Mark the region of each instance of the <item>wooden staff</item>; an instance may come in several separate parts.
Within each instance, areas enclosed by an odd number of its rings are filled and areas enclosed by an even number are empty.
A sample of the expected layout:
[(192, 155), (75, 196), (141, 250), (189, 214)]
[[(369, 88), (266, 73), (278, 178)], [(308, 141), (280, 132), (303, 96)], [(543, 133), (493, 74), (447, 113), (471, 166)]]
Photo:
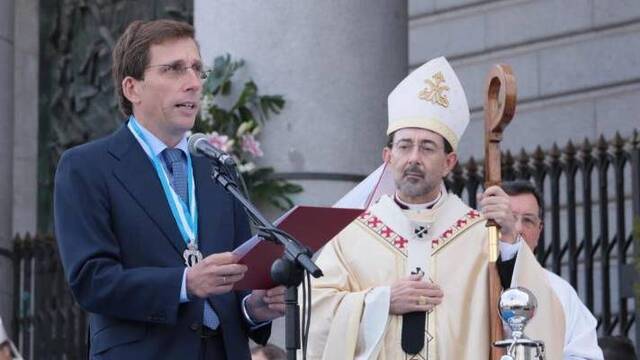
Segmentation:
[[(500, 143), (503, 131), (514, 116), (516, 104), (516, 82), (510, 66), (503, 64), (493, 65), (486, 79), (485, 86), (485, 92), (486, 96), (484, 106), (485, 132), (485, 188), (501, 184), (501, 160)], [(498, 256), (499, 226), (494, 220), (490, 219), (486, 223), (489, 242), (489, 302), (491, 343), (502, 339), (502, 324), (498, 312), (498, 301), (502, 289), (496, 263)], [(491, 346), (490, 360), (499, 360), (503, 353), (502, 349)]]

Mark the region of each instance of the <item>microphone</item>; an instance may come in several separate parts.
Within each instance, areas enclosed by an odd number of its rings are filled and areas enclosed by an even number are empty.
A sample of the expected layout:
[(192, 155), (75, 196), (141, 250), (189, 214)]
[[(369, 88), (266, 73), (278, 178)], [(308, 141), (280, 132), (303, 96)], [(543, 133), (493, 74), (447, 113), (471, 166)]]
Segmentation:
[(235, 162), (232, 156), (218, 149), (212, 145), (207, 141), (207, 136), (201, 133), (195, 133), (190, 136), (188, 140), (188, 149), (191, 154), (197, 156), (204, 156), (210, 159), (215, 161), (220, 164), (227, 166), (236, 166)]

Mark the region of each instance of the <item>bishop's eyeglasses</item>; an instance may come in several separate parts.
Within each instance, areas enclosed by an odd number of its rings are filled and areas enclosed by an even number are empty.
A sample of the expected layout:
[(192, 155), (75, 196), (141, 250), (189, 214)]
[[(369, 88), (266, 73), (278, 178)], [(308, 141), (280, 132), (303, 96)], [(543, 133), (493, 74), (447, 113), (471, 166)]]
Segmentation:
[(409, 140), (400, 140), (392, 144), (392, 147), (396, 149), (399, 153), (404, 154), (408, 154), (412, 152), (415, 147), (417, 147), (420, 154), (424, 155), (428, 155), (433, 154), (443, 149), (437, 145), (432, 141), (422, 141), (417, 144)]

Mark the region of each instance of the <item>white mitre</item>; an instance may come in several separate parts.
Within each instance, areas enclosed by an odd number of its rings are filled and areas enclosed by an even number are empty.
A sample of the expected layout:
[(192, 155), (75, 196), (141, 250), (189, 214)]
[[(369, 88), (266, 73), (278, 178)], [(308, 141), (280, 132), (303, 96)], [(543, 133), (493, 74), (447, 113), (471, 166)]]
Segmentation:
[(388, 135), (401, 128), (423, 128), (437, 133), (444, 137), (450, 144), (454, 151), (457, 150), (459, 141), (470, 120), (470, 115), (466, 96), (458, 78), (448, 62), (443, 56), (429, 61), (409, 74), (388, 96), (388, 118), (389, 124), (387, 132)]

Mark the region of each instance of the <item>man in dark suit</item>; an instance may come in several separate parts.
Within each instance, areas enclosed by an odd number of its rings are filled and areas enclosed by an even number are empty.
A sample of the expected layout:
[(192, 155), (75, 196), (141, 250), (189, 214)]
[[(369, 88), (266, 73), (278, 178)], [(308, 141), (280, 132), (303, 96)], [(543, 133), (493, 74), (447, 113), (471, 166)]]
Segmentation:
[(193, 126), (201, 97), (202, 79), (206, 77), (192, 27), (188, 24), (166, 20), (131, 23), (113, 49), (113, 74), (121, 109), (128, 118), (127, 123), (110, 136), (66, 151), (59, 162), (55, 182), (55, 228), (64, 269), (72, 291), (79, 304), (90, 313), (90, 358), (97, 359), (249, 359), (248, 337), (265, 344), (270, 334), (270, 320), (283, 315), (284, 287), (248, 293), (231, 291), (233, 284), (241, 279), (247, 270), (230, 251), (250, 237), (247, 217), (239, 203), (209, 178), (209, 161), (188, 155), (185, 133)]

